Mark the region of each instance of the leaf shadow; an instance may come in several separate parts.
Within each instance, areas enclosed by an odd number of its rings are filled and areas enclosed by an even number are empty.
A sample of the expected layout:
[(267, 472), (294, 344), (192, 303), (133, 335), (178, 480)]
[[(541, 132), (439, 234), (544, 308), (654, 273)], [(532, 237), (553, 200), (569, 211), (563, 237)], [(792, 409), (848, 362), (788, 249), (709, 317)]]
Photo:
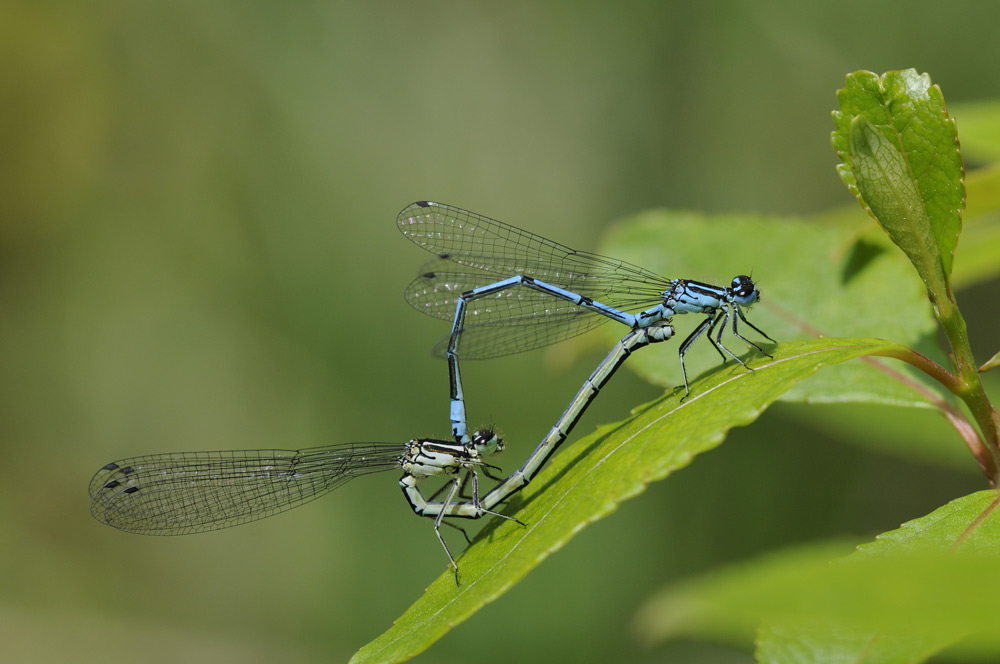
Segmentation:
[(886, 251), (885, 247), (860, 237), (851, 247), (844, 261), (841, 277), (842, 284), (846, 284), (859, 275), (882, 254)]
[[(504, 504), (507, 508), (503, 513), (509, 516), (516, 516), (526, 509), (547, 491), (550, 487), (559, 485), (563, 478), (588, 456), (593, 451), (601, 446), (608, 438), (626, 424), (628, 419), (616, 424), (600, 428), (604, 431), (584, 446), (576, 445), (571, 445), (562, 451), (561, 455), (572, 455), (568, 462), (553, 475), (545, 478), (544, 484), (539, 484), (537, 478), (527, 486), (541, 487), (526, 495), (522, 490), (507, 500)], [(473, 544), (481, 539), (488, 541), (493, 541), (495, 532), (507, 519), (491, 518), (473, 539)]]

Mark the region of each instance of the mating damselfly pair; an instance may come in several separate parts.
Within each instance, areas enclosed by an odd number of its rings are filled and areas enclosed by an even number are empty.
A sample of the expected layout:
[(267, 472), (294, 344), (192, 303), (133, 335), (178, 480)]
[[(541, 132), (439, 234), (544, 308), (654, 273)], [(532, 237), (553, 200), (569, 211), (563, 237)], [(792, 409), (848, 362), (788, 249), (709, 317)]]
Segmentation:
[[(683, 358), (691, 345), (704, 334), (725, 362), (728, 357), (751, 369), (721, 341), (729, 320), (734, 335), (767, 356), (765, 350), (739, 333), (738, 320), (773, 341), (745, 318), (744, 311), (760, 300), (752, 278), (740, 274), (726, 288), (685, 279), (668, 279), (626, 262), (570, 248), (509, 225), (451, 206), (421, 200), (402, 209), (396, 222), (404, 236), (435, 255), (406, 290), (406, 300), (420, 312), (452, 321), (452, 331), (435, 349), (447, 358), (450, 378), (450, 416), (453, 441), (419, 438), (404, 444), (352, 443), (299, 450), (252, 450), (153, 454), (106, 464), (90, 483), (91, 512), (99, 521), (128, 532), (162, 535), (194, 533), (234, 526), (282, 512), (321, 496), (357, 476), (385, 470), (403, 470), (400, 485), (414, 513), (434, 519), (434, 529), (459, 579), (457, 565), (439, 529), (445, 518), (477, 519), (488, 514), (521, 523), (495, 509), (527, 484), (557, 449), (607, 381), (630, 354), (643, 346), (673, 338), (672, 316), (690, 313), (706, 316), (678, 347), (686, 398), (691, 393)], [(610, 318), (630, 328), (584, 383), (553, 427), (520, 468), (505, 479), (493, 475), (485, 457), (504, 448), (498, 436), (488, 428), (469, 435), (459, 360), (492, 358), (539, 348), (587, 331)], [(426, 499), (416, 484), (425, 477), (449, 478), (439, 491)], [(478, 472), (499, 483), (481, 497)], [(464, 495), (471, 481), (471, 496)]]

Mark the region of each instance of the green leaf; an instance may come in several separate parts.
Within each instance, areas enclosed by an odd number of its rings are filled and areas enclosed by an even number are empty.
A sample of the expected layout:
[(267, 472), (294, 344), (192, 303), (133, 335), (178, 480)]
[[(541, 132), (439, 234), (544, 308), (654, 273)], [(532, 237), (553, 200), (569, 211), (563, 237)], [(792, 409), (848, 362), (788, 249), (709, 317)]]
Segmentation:
[[(969, 172), (966, 177), (967, 204), (962, 223), (962, 241), (956, 249), (956, 257), (950, 279), (953, 289), (965, 288), (1000, 276), (1000, 261), (996, 260), (1000, 253), (1000, 166)], [(825, 225), (835, 224), (846, 229), (853, 229), (853, 241), (879, 246), (892, 246), (888, 236), (881, 228), (869, 225), (865, 211), (852, 204), (831, 209), (813, 216), (812, 222)], [(866, 230), (859, 232), (858, 227), (863, 224)]]
[(904, 663), (911, 664), (924, 661), (941, 651), (951, 643), (948, 639), (935, 638), (932, 634), (911, 632), (905, 633), (869, 632), (844, 628), (832, 630), (822, 628), (814, 629), (792, 626), (767, 624), (759, 629), (756, 641), (756, 658), (758, 662), (770, 664), (811, 664), (818, 661), (827, 664), (849, 664)]
[[(714, 216), (657, 209), (618, 223), (601, 246), (601, 252), (642, 266), (660, 274), (727, 285), (736, 274), (752, 274), (762, 292), (762, 301), (746, 314), (749, 320), (781, 344), (822, 334), (833, 337), (880, 336), (908, 346), (921, 346), (923, 354), (944, 359), (943, 352), (934, 348), (936, 327), (925, 289), (904, 257), (885, 246), (857, 239), (857, 220), (835, 220), (824, 223), (787, 218), (764, 218), (757, 216)], [(928, 400), (885, 370), (885, 366), (934, 391), (941, 391), (938, 385), (902, 363), (877, 361), (883, 364), (853, 363), (833, 367), (793, 387), (782, 399), (815, 403), (863, 402), (927, 408)], [(680, 343), (701, 320), (700, 316), (675, 316), (677, 340), (639, 352), (626, 365), (654, 384), (670, 388), (682, 383), (677, 353)], [(691, 347), (685, 360), (691, 377), (704, 370), (714, 370), (721, 360), (709, 343), (701, 341)], [(737, 353), (746, 347), (727, 332), (722, 341)], [(620, 326), (604, 325), (604, 332), (608, 340), (624, 333)], [(753, 366), (764, 358), (754, 350), (744, 357)], [(743, 333), (751, 339), (760, 339), (754, 331), (743, 326)]]
[(943, 467), (975, 477), (980, 473), (975, 464), (970, 463), (970, 451), (960, 440), (946, 418), (939, 413), (924, 409), (917, 412), (907, 409), (886, 409), (882, 405), (854, 403), (850, 404), (830, 404), (820, 408), (783, 408), (780, 413), (783, 418), (798, 421), (804, 426), (826, 432), (842, 444), (851, 445), (881, 454), (891, 454), (912, 463), (917, 462)]
[(935, 283), (942, 292), (945, 276), (941, 272), (943, 264), (941, 251), (936, 241), (930, 221), (914, 179), (910, 177), (908, 163), (896, 146), (887, 138), (863, 115), (852, 119), (849, 132), (850, 151), (860, 199), (893, 240), (907, 255), (931, 288)]
[(954, 121), (948, 116), (940, 89), (930, 83), (930, 78), (911, 69), (877, 76), (870, 72), (857, 72), (848, 76), (846, 87), (838, 92), (840, 111), (833, 114), (837, 129), (832, 135), (833, 145), (842, 161), (837, 170), (846, 185), (913, 263), (932, 296), (941, 299), (945, 297), (961, 223), (965, 197), (962, 163)]
[(683, 582), (658, 594), (644, 605), (637, 617), (638, 632), (650, 642), (698, 634), (749, 642), (754, 627), (764, 623), (757, 636), (759, 662), (919, 662), (946, 647), (955, 647), (967, 652), (1000, 653), (1000, 636), (996, 633), (992, 607), (1000, 587), (1000, 570), (996, 570), (996, 557), (1000, 550), (1000, 519), (995, 491), (983, 491), (957, 500), (876, 539), (848, 557), (837, 559), (842, 544), (815, 545), (782, 551), (726, 570)]
[(418, 654), (485, 604), (495, 600), (583, 528), (615, 510), (620, 503), (641, 493), (649, 482), (662, 479), (690, 463), (695, 456), (720, 444), (730, 428), (748, 424), (794, 383), (816, 372), (821, 366), (899, 348), (877, 339), (825, 339), (783, 344), (776, 348), (773, 359), (756, 363), (752, 373), (730, 363), (694, 384), (692, 396), (681, 403), (682, 390), (639, 408), (630, 420), (600, 428), (596, 433), (568, 444), (519, 495), (519, 509), (506, 510), (528, 524), (525, 528), (507, 521), (493, 520), (459, 559), (463, 584), (457, 588), (452, 573), (445, 571), (388, 631), (356, 653), (353, 662), (398, 662)]

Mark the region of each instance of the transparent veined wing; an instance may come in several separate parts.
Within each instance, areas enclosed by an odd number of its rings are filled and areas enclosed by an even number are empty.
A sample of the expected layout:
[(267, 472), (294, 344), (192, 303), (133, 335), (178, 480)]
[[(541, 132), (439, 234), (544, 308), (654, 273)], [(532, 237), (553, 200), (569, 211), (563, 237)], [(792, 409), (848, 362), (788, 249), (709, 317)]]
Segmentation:
[(315, 499), (354, 478), (365, 474), (398, 468), (404, 445), (385, 443), (350, 443), (299, 450), (246, 450), (169, 453), (133, 457), (107, 464), (96, 473), (90, 483), (91, 512), (97, 520), (126, 532), (155, 535), (178, 535), (227, 528), (281, 513)]
[[(430, 202), (409, 204), (399, 215), (396, 222), (404, 236), (439, 257), (421, 268), (420, 275), (406, 288), (406, 300), (416, 309), (434, 317), (453, 320), (457, 299), (461, 294), (518, 275), (528, 276), (626, 312), (642, 310), (658, 303), (670, 280), (642, 268), (616, 259), (578, 251), (498, 221), (456, 207)], [(607, 317), (545, 293), (521, 285), (469, 302), (458, 355), (468, 359), (483, 359), (533, 349), (575, 336), (604, 322)], [(437, 346), (436, 353), (446, 349), (447, 341)]]

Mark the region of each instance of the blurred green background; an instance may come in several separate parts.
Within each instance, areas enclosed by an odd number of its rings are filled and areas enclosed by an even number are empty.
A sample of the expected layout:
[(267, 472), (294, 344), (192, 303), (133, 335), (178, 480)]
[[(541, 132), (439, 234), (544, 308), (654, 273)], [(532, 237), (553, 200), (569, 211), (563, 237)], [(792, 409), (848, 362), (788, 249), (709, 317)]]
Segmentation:
[[(408, 308), (401, 292), (427, 255), (400, 236), (392, 221), (402, 206), (424, 197), (460, 205), (584, 249), (596, 249), (603, 229), (616, 219), (653, 207), (807, 215), (851, 200), (834, 171), (830, 112), (848, 71), (912, 68), (929, 73), (951, 103), (997, 97), (1000, 4), (930, 2), (755, 3), (371, 3), (158, 2), (131, 3), (7, 2), (0, 4), (0, 558), (0, 658), (4, 661), (337, 662), (386, 629), (446, 566), (429, 523), (410, 514), (392, 475), (364, 477), (323, 500), (278, 518), (198, 537), (154, 538), (124, 535), (90, 519), (86, 486), (94, 470), (112, 459), (160, 451), (307, 446), (355, 440), (397, 441), (448, 433), (447, 368), (428, 351), (448, 327)], [(421, 657), (432, 662), (587, 661), (749, 662), (751, 655), (725, 646), (685, 643), (645, 652), (628, 633), (633, 609), (654, 587), (785, 544), (842, 535), (861, 541), (984, 485), (972, 460), (947, 470), (865, 451), (815, 422), (806, 406), (778, 405), (723, 446), (586, 531), (496, 603), (486, 607)], [(471, 425), (496, 422), (509, 442), (505, 470), (515, 468), (546, 431), (603, 352), (593, 347), (569, 364), (565, 347), (466, 366)], [(580, 432), (621, 416), (660, 393), (624, 370), (581, 422)], [(980, 359), (995, 351), (995, 321), (966, 311)], [(906, 420), (941, 429), (942, 445), (961, 446), (936, 415), (906, 412)], [(838, 417), (885, 419), (887, 408), (824, 408)], [(984, 299), (990, 285), (959, 300)]]

